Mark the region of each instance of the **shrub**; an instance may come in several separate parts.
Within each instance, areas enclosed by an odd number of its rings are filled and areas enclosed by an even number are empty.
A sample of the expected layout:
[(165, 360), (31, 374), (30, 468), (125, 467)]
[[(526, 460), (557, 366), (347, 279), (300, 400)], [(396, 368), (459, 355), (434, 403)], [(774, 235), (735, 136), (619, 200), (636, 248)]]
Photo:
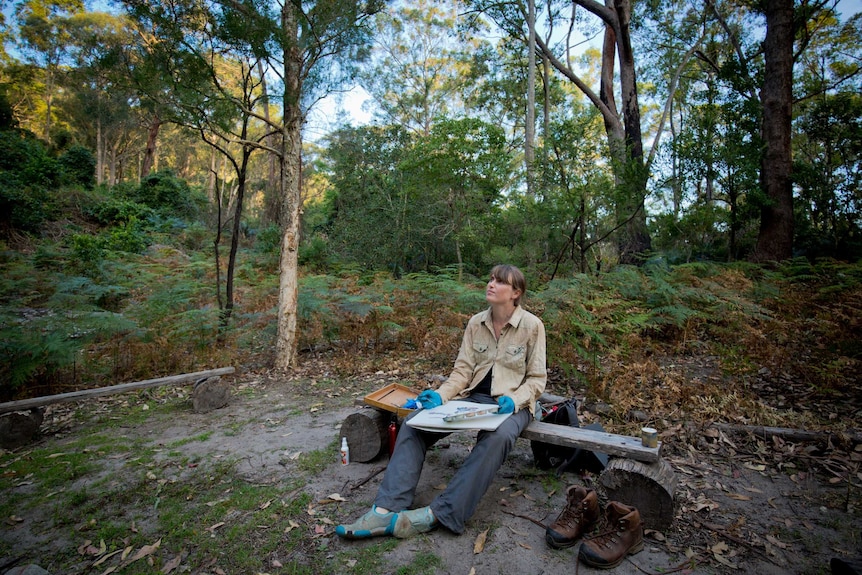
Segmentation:
[(71, 184), (77, 184), (82, 186), (87, 189), (92, 189), (95, 184), (95, 177), (96, 161), (94, 156), (90, 150), (80, 145), (72, 145), (59, 159), (59, 164), (63, 171), (63, 182)]
[(88, 207), (84, 210), (87, 215), (92, 218), (98, 223), (105, 225), (127, 223), (132, 219), (143, 221), (150, 219), (154, 214), (154, 210), (143, 204), (128, 200), (111, 198), (103, 202), (98, 203)]
[(166, 170), (150, 174), (142, 180), (140, 186), (123, 190), (130, 200), (146, 205), (167, 217), (173, 215), (186, 219), (194, 219), (198, 217), (205, 203), (205, 198), (199, 193), (192, 190), (186, 181), (176, 177), (171, 171)]
[(103, 244), (108, 250), (132, 253), (141, 253), (147, 248), (150, 243), (150, 238), (141, 228), (141, 226), (136, 218), (131, 218), (127, 223), (111, 228), (107, 233), (103, 240)]

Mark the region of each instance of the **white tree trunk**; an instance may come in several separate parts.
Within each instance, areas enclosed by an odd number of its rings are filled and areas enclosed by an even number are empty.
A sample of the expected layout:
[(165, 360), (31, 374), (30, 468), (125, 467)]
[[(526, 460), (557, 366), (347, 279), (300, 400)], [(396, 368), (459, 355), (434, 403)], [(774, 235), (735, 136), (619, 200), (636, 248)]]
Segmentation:
[(298, 250), (300, 235), (301, 173), (301, 133), (302, 115), (300, 105), (302, 60), (297, 44), (298, 32), (296, 16), (292, 3), (285, 3), (282, 13), (282, 28), (287, 40), (284, 50), (284, 78), (285, 82), (281, 172), (282, 209), (281, 213), (282, 237), (280, 263), (280, 276), (275, 363), (276, 368), (287, 369), (294, 363), (297, 343), (298, 259)]

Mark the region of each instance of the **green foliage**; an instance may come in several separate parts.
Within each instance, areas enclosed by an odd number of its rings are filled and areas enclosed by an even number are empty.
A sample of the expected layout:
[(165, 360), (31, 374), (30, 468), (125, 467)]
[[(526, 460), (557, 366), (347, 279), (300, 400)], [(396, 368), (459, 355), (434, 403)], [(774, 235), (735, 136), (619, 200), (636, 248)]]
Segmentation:
[(83, 208), (84, 213), (100, 224), (105, 225), (128, 223), (130, 220), (135, 219), (141, 221), (146, 221), (155, 215), (155, 211), (148, 206), (135, 202), (127, 200), (110, 197), (100, 201), (89, 204)]
[(132, 253), (140, 253), (144, 251), (151, 241), (148, 235), (142, 230), (142, 226), (136, 218), (132, 217), (128, 222), (112, 227), (103, 239), (105, 248), (109, 250)]
[[(51, 292), (43, 294), (43, 299), (28, 302), (39, 307), (14, 308), (4, 306), (0, 311), (0, 395), (9, 397), (21, 387), (32, 384), (49, 384), (64, 370), (87, 362), (82, 353), (89, 345), (117, 334), (136, 330), (136, 325), (127, 318), (105, 309), (116, 306), (116, 301), (124, 291), (120, 286), (100, 285), (86, 277), (58, 276)], [(7, 284), (2, 286), (4, 299), (20, 288)]]
[(175, 176), (171, 170), (164, 170), (145, 176), (138, 187), (128, 187), (121, 189), (127, 199), (147, 206), (164, 216), (175, 216), (185, 219), (193, 219), (199, 216), (206, 200), (200, 193), (195, 191), (183, 180)]
[(499, 128), (476, 120), (441, 120), (425, 135), (411, 135), (399, 127), (343, 129), (334, 134), (329, 150), (332, 189), (327, 197), (330, 208), (329, 247), (343, 260), (377, 270), (390, 269), (395, 275), (445, 266), (460, 259), (467, 271), (475, 272), (483, 268), (489, 226), (503, 187), (510, 177), (510, 161), (505, 151), (504, 133)]
[(53, 215), (55, 209), (53, 200), (46, 191), (47, 186), (56, 185), (59, 181), (60, 171), (57, 162), (48, 156), (43, 145), (37, 139), (27, 132), (15, 130), (13, 131), (0, 131), (0, 209), (0, 227), (16, 229), (27, 232), (37, 232), (44, 221)]
[(24, 187), (31, 186), (45, 187), (58, 185), (61, 180), (61, 171), (59, 163), (49, 155), (44, 145), (30, 133), (22, 130), (0, 132), (0, 173), (7, 173), (15, 177), (20, 186)]
[(95, 184), (96, 159), (90, 150), (80, 145), (73, 145), (67, 149), (59, 159), (58, 162), (63, 172), (63, 177), (64, 183), (83, 186), (86, 189), (92, 189)]

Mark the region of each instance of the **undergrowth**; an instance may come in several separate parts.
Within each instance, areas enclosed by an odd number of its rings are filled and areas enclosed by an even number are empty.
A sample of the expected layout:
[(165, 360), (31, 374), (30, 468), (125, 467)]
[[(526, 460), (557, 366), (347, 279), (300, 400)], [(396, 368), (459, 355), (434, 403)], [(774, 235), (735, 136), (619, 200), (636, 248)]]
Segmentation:
[[(597, 276), (578, 274), (544, 283), (527, 270), (530, 286), (524, 305), (542, 318), (546, 326), (552, 390), (566, 396), (582, 389), (591, 398), (613, 404), (621, 421), (635, 404), (727, 417), (745, 412), (752, 421), (777, 421), (781, 418), (760, 405), (752, 389), (761, 383), (780, 388), (782, 377), (809, 388), (814, 397), (842, 397), (859, 379), (862, 356), (862, 265), (826, 260), (812, 262), (798, 258), (777, 267), (700, 262), (674, 266), (651, 262), (639, 268), (621, 265)], [(229, 365), (256, 370), (272, 365), (276, 330), (278, 275), (266, 243), (240, 242), (231, 321), (223, 323), (215, 263), (200, 226), (169, 218), (130, 197), (103, 205), (87, 195), (74, 197), (80, 217), (68, 221), (51, 239), (20, 238), (14, 249), (0, 244), (0, 401), (102, 386)], [(471, 315), (484, 308), (484, 277), (461, 276), (455, 267), (399, 277), (345, 266), (326, 273), (305, 273), (300, 276), (298, 310), (298, 357), (328, 354), (332, 372), (343, 378), (371, 369), (401, 370), (405, 378), (447, 372), (457, 352), (464, 326)], [(718, 382), (668, 365), (667, 356), (681, 359), (676, 363), (708, 362)], [(739, 407), (728, 416), (728, 406), (705, 398), (713, 392), (735, 398)], [(115, 241), (105, 241), (106, 226), (124, 225), (124, 234), (143, 235), (142, 244), (112, 228)]]

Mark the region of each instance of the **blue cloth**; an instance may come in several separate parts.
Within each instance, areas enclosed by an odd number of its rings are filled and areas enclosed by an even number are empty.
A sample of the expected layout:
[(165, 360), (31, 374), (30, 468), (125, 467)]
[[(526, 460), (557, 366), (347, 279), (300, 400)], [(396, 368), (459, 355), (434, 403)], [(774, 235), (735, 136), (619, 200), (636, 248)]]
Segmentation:
[(498, 398), (499, 411), (497, 412), (500, 414), (506, 414), (514, 412), (515, 406), (513, 399), (508, 396), (503, 395)]
[(415, 399), (410, 398), (412, 399), (408, 399), (402, 407), (406, 409), (418, 409), (422, 405)]
[(422, 392), (416, 398), (421, 404), (423, 408), (430, 409), (441, 406), (443, 402), (441, 396), (436, 391), (428, 389)]

